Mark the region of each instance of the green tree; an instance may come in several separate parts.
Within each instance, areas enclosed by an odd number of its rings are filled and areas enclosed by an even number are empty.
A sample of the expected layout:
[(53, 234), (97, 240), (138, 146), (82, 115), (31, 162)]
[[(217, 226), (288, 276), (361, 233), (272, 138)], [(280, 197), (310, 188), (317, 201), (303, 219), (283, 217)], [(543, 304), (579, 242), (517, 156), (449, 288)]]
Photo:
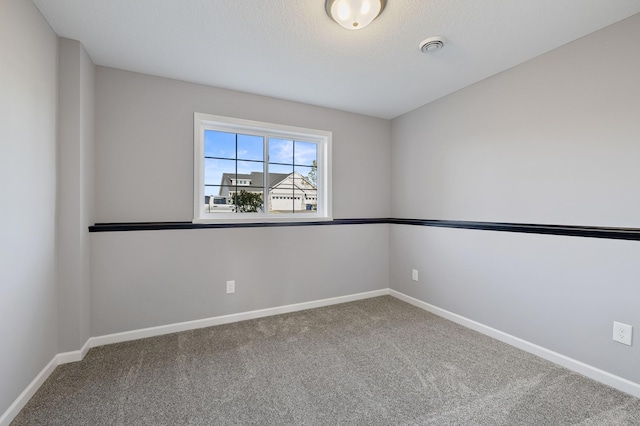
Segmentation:
[(308, 180), (313, 184), (313, 186), (317, 188), (317, 161), (313, 160), (311, 169), (307, 176)]
[(240, 193), (232, 193), (232, 202), (236, 207), (236, 212), (258, 212), (261, 207), (262, 209), (263, 203), (262, 194), (249, 192), (240, 189)]

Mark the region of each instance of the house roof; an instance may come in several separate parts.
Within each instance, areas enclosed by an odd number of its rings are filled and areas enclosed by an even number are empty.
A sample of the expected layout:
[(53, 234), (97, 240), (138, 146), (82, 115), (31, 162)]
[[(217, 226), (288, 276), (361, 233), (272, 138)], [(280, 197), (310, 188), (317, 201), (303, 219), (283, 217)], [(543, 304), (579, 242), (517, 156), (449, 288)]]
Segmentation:
[[(228, 196), (231, 189), (236, 187), (232, 183), (232, 178), (235, 177), (239, 180), (248, 180), (252, 183), (248, 187), (243, 185), (238, 185), (238, 189), (245, 189), (251, 191), (256, 191), (262, 188), (262, 183), (264, 179), (264, 174), (261, 172), (253, 172), (250, 174), (223, 173), (221, 180), (221, 184), (219, 194), (221, 196)], [(294, 173), (269, 173), (269, 179), (268, 186), (270, 189), (275, 187)], [(304, 177), (297, 172), (293, 172), (301, 177)]]

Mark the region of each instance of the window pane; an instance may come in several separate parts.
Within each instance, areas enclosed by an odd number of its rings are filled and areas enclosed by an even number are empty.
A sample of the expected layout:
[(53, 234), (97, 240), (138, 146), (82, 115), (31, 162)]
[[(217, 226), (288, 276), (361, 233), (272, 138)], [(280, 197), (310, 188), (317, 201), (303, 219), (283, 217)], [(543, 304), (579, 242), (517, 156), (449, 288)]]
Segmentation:
[(304, 179), (306, 186), (312, 189), (317, 189), (317, 167), (295, 166), (295, 171), (298, 175)]
[[(225, 160), (205, 158), (204, 163), (204, 179), (205, 185), (220, 185), (226, 182), (222, 182), (223, 174), (226, 177), (235, 176), (236, 170), (236, 160)], [(229, 183), (228, 179), (226, 183)]]
[(284, 174), (288, 175), (292, 173), (293, 171), (293, 165), (285, 165), (275, 164), (269, 163), (269, 173), (272, 174)]
[(315, 163), (317, 163), (317, 144), (308, 142), (302, 142), (296, 141), (294, 148), (294, 163), (297, 165), (304, 165), (311, 166)]
[[(223, 197), (225, 200), (226, 204), (230, 204), (230, 195), (233, 190), (235, 190), (235, 187), (228, 185), (216, 185), (218, 186), (206, 187), (216, 190), (213, 194), (218, 197)], [(219, 199), (217, 203), (218, 204), (222, 204), (222, 203)]]
[(213, 157), (235, 159), (236, 157), (236, 134), (210, 130), (204, 130), (204, 153), (205, 157)]
[(286, 140), (271, 138), (273, 139), (269, 139), (269, 163), (293, 164), (293, 147), (294, 145), (292, 140)]
[(247, 135), (238, 134), (237, 155), (238, 160), (252, 160), (263, 161), (264, 154), (263, 141), (263, 137), (259, 136)]
[(295, 200), (294, 207), (294, 213), (313, 213), (317, 211), (317, 189), (309, 180), (308, 175), (312, 168), (310, 167), (296, 167), (296, 171), (293, 175), (294, 191)]
[(238, 181), (245, 181), (241, 184), (246, 185), (263, 186), (263, 173), (264, 163), (260, 162), (246, 161), (238, 161), (237, 164)]

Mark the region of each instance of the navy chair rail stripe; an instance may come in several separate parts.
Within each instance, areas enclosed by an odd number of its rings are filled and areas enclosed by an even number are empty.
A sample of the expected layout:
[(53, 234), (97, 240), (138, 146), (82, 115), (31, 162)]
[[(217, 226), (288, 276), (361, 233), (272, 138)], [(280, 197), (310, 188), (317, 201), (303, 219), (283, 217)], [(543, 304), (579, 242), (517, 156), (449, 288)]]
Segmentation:
[(632, 240), (640, 240), (640, 228), (625, 228), (567, 225), (488, 222), (416, 219), (390, 218), (354, 218), (350, 219), (336, 219), (329, 221), (287, 222), (241, 223), (203, 223), (181, 222), (146, 222), (124, 223), (97, 223), (89, 227), (89, 232), (115, 232), (153, 230), (169, 230), (192, 229), (227, 228), (285, 227), (298, 226), (323, 226), (346, 225), (375, 224), (391, 224), (480, 230), (557, 235), (597, 238)]

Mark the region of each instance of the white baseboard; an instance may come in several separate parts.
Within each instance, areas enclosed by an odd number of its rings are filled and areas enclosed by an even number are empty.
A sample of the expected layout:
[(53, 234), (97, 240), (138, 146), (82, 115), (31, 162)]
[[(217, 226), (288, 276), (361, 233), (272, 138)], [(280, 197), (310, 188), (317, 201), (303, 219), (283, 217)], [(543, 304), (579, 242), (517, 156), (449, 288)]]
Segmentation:
[(590, 378), (636, 397), (640, 398), (640, 384), (628, 380), (592, 366), (514, 336), (427, 303), (389, 288), (389, 294), (394, 297), (439, 316), (523, 350)]
[(0, 417), (0, 426), (8, 426), (58, 365), (71, 362), (82, 361), (89, 349), (94, 347), (201, 328), (305, 310), (386, 295), (390, 295), (425, 310), (535, 355), (617, 389), (640, 398), (640, 385), (620, 377), (495, 329), (464, 317), (429, 304), (420, 300), (391, 289), (382, 289), (373, 291), (258, 310), (142, 329), (89, 338), (80, 350), (57, 354)]
[(190, 330), (225, 324), (270, 316), (338, 304), (375, 297), (389, 294), (389, 289), (383, 289), (372, 291), (350, 295), (294, 304), (239, 313), (160, 326), (94, 337), (90, 338), (88, 342), (90, 348), (110, 344)]
[(85, 343), (80, 350), (73, 351), (61, 353), (57, 354), (57, 363), (58, 365), (67, 363), (80, 361), (83, 359), (90, 348), (89, 344), (91, 343), (89, 338)]
[(122, 342), (212, 326), (225, 324), (321, 307), (381, 296), (389, 294), (389, 289), (384, 289), (325, 299), (288, 305), (246, 312), (172, 324), (89, 338), (80, 350), (61, 353), (57, 354), (0, 417), (0, 426), (8, 426), (58, 365), (82, 360), (91, 348), (109, 344)]
[(18, 414), (58, 365), (57, 354), (40, 372), (18, 397), (0, 417), (0, 426), (8, 426)]

